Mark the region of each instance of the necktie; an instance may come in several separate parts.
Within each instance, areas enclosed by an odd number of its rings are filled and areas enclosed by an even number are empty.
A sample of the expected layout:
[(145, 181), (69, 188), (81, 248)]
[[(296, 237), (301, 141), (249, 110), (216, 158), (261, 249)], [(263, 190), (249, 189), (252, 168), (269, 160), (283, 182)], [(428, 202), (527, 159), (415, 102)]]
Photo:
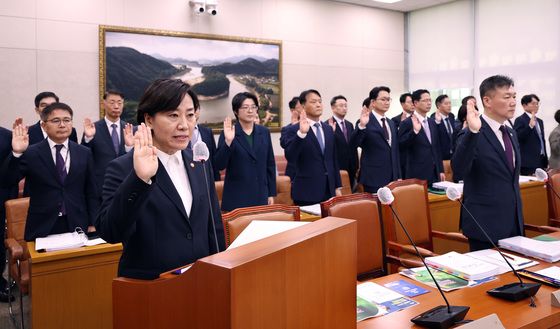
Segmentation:
[(322, 131), (320, 127), (320, 123), (315, 123), (314, 125), (316, 128), (316, 136), (320, 146), (322, 152), (324, 153), (325, 146), (324, 144), (323, 135)]
[(381, 118), (383, 131), (383, 134), (386, 140), (389, 141), (389, 134), (388, 129), (386, 123), (386, 118)]
[[(64, 146), (65, 145), (57, 144), (59, 145), (55, 145), (56, 153), (56, 170), (58, 174), (60, 182), (64, 184), (67, 174), (64, 157), (62, 157), (61, 150)], [(62, 202), (59, 211), (59, 216), (64, 215), (66, 215), (64, 202)]]
[(430, 128), (429, 125), (428, 120), (427, 118), (423, 120), (422, 124), (426, 135), (430, 144), (432, 143), (431, 138)]
[(117, 156), (119, 155), (119, 150), (120, 146), (118, 134), (116, 129), (117, 127), (117, 125), (113, 123), (114, 124), (111, 124), (112, 129), (111, 136), (114, 149)]
[(447, 131), (449, 136), (451, 137), (453, 132), (453, 130), (449, 121), (449, 118), (445, 118), (447, 119), (444, 119), (444, 121), (446, 128)]
[(346, 126), (344, 121), (340, 121), (340, 126), (346, 141), (348, 141), (347, 130), (346, 131)]
[(513, 158), (513, 151), (512, 142), (509, 134), (506, 127), (503, 124), (499, 129), (502, 133), (505, 149), (505, 153), (509, 168), (512, 173), (514, 171)]
[(539, 125), (538, 120), (535, 125), (536, 130), (538, 135), (541, 148), (540, 151), (541, 151), (540, 154), (543, 155), (544, 155), (544, 146), (542, 132)]
[(186, 172), (186, 170), (179, 160), (177, 156), (181, 156), (180, 152), (177, 154), (171, 155), (168, 161), (169, 175), (182, 201), (185, 210), (188, 216), (190, 216), (192, 205), (192, 193)]

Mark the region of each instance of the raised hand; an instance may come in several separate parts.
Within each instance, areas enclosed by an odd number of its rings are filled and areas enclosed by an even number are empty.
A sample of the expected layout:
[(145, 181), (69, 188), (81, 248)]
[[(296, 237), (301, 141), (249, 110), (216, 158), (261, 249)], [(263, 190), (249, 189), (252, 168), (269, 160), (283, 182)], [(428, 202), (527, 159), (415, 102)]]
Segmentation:
[(298, 123), (300, 115), (300, 114), (297, 110), (293, 110), (292, 112), (291, 110), (291, 124), (295, 124)]
[(148, 182), (156, 174), (158, 167), (157, 148), (153, 145), (151, 129), (142, 122), (134, 136), (134, 145), (133, 164), (136, 175), (145, 182)]
[(473, 103), (468, 103), (467, 108), (467, 114), (466, 119), (467, 125), (470, 131), (474, 133), (478, 132), (479, 131), (481, 127), (481, 123), (480, 114), (475, 108)]
[(532, 113), (531, 116), (530, 120), (529, 125), (531, 128), (534, 128), (537, 122), (537, 119), (535, 113)]
[(84, 120), (84, 136), (89, 139), (88, 140), (94, 137), (96, 132), (96, 129), (94, 124), (91, 119), (86, 117)]
[(235, 136), (235, 125), (232, 124), (232, 120), (229, 116), (225, 118), (223, 125), (223, 130), (224, 134), (225, 142), (228, 146), (230, 146)]
[(28, 131), (27, 127), (23, 123), (22, 118), (17, 118), (13, 124), (12, 145), (12, 150), (16, 153), (24, 153), (27, 149), (29, 145), (29, 138)]
[(128, 123), (126, 123), (124, 129), (124, 142), (126, 146), (130, 147), (134, 146), (133, 126), (132, 124)]
[(419, 133), (422, 128), (422, 125), (417, 116), (413, 114), (411, 117), (413, 126), (414, 133), (417, 134)]
[(300, 113), (299, 125), (300, 125), (299, 129), (300, 133), (305, 134), (309, 131), (310, 127), (309, 121), (307, 120), (307, 116), (305, 112), (303, 110), (301, 114)]
[(336, 125), (337, 125), (335, 121), (334, 121), (332, 117), (328, 119), (328, 123), (331, 128), (332, 128), (332, 129), (334, 133), (336, 129)]
[(437, 124), (440, 124), (442, 120), (442, 116), (441, 113), (440, 113), (436, 111), (435, 114), (435, 120)]
[(371, 112), (370, 112), (369, 108), (365, 107), (363, 107), (361, 111), (360, 117), (360, 121), (359, 125), (363, 128), (364, 127), (369, 123), (370, 115)]

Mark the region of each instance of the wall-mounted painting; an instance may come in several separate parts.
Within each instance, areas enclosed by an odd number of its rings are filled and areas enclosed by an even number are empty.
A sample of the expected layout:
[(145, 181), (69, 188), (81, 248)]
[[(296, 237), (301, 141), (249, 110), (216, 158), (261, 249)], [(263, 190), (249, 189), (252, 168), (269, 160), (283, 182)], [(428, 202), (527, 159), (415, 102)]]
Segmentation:
[(201, 114), (198, 122), (217, 130), (221, 129), (225, 116), (233, 117), (231, 101), (235, 94), (246, 91), (256, 94), (259, 100), (259, 113), (260, 123), (274, 131), (279, 131), (282, 123), (282, 97), (281, 62), (282, 46), (281, 41), (242, 38), (235, 37), (107, 26), (99, 26), (100, 48), (99, 52), (100, 70), (100, 99), (107, 90), (119, 90), (125, 95), (125, 107), (122, 120), (136, 124), (136, 111), (138, 103), (144, 91), (151, 82), (159, 78), (178, 78), (192, 85), (201, 102)]

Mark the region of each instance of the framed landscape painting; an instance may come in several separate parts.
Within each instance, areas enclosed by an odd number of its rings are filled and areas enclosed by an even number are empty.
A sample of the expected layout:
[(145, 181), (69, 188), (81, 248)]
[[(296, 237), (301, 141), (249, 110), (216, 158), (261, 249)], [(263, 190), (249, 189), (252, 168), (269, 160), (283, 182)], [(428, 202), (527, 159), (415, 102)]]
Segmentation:
[[(199, 123), (217, 130), (221, 129), (224, 118), (228, 116), (233, 117), (231, 100), (237, 93), (247, 91), (257, 95), (259, 102), (259, 123), (275, 131), (279, 131), (282, 123), (282, 99), (281, 62), (282, 46), (281, 41), (253, 39), (157, 30), (127, 28), (110, 26), (99, 26), (99, 48), (100, 100), (107, 90), (118, 90), (125, 95), (125, 106), (122, 118), (127, 122), (136, 123), (136, 111), (140, 98), (149, 84), (158, 78), (177, 78), (191, 84), (200, 101), (201, 107)], [(100, 115), (104, 115), (102, 108)]]

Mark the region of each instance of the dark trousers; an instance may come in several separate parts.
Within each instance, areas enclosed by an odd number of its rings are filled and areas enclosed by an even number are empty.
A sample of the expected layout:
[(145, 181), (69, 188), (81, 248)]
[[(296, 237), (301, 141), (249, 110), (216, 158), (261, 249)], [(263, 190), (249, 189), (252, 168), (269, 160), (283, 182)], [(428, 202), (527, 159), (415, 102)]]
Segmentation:
[[(56, 234), (72, 232), (74, 231), (74, 228), (69, 228), (68, 220), (66, 215), (64, 215), (58, 217), (52, 229), (51, 230), (50, 234)], [(86, 228), (81, 228), (85, 231), (87, 230), (87, 226)]]

